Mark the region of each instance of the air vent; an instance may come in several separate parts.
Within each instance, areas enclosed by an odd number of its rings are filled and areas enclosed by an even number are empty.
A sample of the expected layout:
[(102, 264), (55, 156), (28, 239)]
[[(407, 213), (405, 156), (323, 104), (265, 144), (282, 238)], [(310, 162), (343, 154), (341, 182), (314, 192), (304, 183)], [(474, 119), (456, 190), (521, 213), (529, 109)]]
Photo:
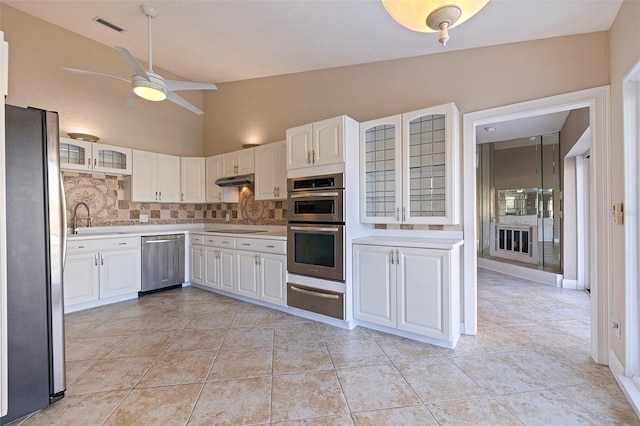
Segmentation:
[(93, 18), (93, 20), (101, 24), (118, 32), (122, 32), (126, 31), (122, 28), (99, 17), (97, 16)]

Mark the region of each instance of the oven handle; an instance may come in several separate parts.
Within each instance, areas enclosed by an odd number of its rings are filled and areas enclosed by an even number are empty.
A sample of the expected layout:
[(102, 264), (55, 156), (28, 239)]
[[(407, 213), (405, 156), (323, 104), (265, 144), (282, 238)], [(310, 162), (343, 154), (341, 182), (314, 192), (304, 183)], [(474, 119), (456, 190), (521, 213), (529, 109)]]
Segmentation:
[(296, 231), (312, 231), (331, 232), (335, 233), (339, 232), (339, 228), (334, 228), (314, 227), (306, 227), (290, 226), (289, 229)]
[(288, 197), (292, 199), (302, 198), (306, 198), (325, 197), (335, 197), (339, 196), (339, 192), (312, 192), (314, 193), (298, 194), (292, 194)]
[(295, 286), (291, 285), (290, 284), (290, 288), (295, 291), (301, 293), (318, 297), (330, 299), (339, 299), (339, 295), (329, 294), (312, 291), (299, 288)]

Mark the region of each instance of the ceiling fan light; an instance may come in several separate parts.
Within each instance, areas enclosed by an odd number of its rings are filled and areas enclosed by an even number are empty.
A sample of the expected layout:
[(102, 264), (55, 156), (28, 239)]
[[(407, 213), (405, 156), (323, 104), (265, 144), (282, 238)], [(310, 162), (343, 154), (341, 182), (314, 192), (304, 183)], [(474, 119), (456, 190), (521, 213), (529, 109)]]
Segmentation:
[(141, 85), (135, 86), (134, 84), (133, 92), (138, 96), (146, 100), (153, 101), (161, 101), (165, 100), (167, 96), (166, 91), (157, 88)]
[(146, 80), (144, 77), (137, 75), (133, 76), (132, 82), (133, 90), (136, 95), (146, 100), (153, 101), (164, 101), (167, 97), (167, 90), (161, 80), (151, 73), (148, 73), (150, 80)]
[[(397, 22), (403, 26), (414, 31), (421, 32), (440, 32), (442, 29), (441, 25), (444, 20), (435, 18), (439, 15), (447, 14), (451, 15), (446, 20), (451, 22), (447, 25), (446, 29), (450, 29), (466, 21), (480, 11), (490, 0), (382, 0), (383, 5), (391, 17)], [(459, 16), (454, 19), (455, 14)]]

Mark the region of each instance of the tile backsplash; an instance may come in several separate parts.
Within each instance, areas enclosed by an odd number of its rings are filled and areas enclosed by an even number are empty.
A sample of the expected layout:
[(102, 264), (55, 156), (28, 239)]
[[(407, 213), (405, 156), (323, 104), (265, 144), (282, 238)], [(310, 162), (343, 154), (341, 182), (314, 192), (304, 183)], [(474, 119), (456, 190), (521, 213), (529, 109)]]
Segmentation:
[[(63, 176), (67, 208), (68, 227), (73, 227), (74, 209), (79, 202), (84, 202), (89, 206), (93, 226), (112, 226), (141, 225), (140, 215), (148, 215), (148, 224), (215, 223), (266, 225), (286, 225), (286, 204), (282, 201), (261, 201), (255, 200), (252, 188), (242, 188), (238, 203), (149, 203), (131, 202), (124, 198), (125, 176), (72, 172), (64, 171)], [(87, 225), (85, 208), (81, 206), (78, 210), (78, 226), (83, 227)], [(230, 222), (225, 221), (228, 213)]]

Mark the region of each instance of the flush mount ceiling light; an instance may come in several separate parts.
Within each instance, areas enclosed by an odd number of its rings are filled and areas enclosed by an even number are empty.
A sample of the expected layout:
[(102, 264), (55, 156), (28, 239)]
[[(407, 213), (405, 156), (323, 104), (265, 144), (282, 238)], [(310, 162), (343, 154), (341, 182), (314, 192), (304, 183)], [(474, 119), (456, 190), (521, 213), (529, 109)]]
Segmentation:
[(438, 40), (444, 47), (449, 39), (448, 30), (464, 22), (473, 16), (478, 12), (487, 4), (489, 0), (382, 0), (384, 7), (394, 20), (405, 27), (418, 32), (440, 32)]
[(90, 134), (80, 133), (68, 133), (69, 137), (75, 140), (78, 140), (90, 142), (97, 142), (99, 139), (99, 137)]

